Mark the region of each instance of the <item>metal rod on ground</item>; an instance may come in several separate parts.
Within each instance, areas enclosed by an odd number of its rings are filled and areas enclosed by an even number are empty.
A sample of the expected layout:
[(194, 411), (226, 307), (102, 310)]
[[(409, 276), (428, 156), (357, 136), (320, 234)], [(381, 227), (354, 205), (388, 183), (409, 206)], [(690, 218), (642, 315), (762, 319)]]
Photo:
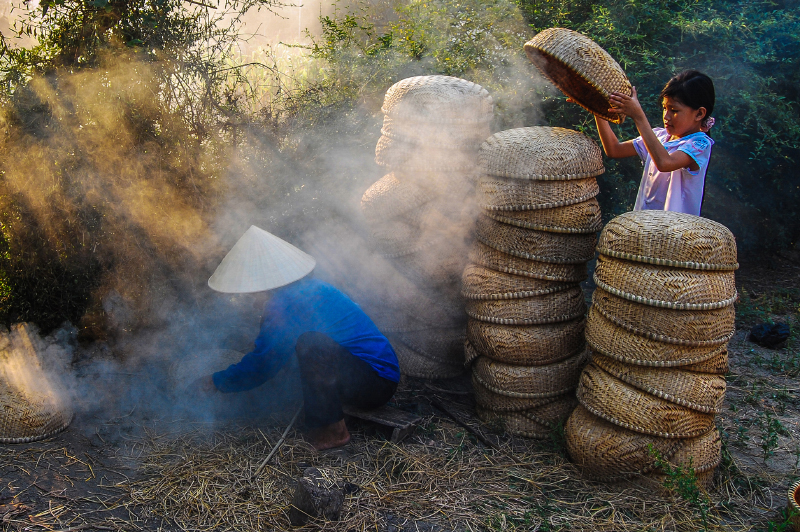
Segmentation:
[(253, 476), (256, 477), (259, 475), (268, 462), (277, 451), (280, 447), (284, 441), (289, 431), (292, 427), (297, 419), (302, 409), (303, 405), (301, 405), (296, 412), (288, 425), (279, 440), (268, 455), (259, 466)]

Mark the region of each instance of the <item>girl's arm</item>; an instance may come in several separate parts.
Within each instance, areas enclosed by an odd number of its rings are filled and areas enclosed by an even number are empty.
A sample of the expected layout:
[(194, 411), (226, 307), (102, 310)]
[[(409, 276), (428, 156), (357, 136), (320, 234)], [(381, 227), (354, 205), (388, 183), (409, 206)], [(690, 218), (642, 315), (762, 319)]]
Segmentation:
[(618, 93), (612, 93), (610, 99), (613, 107), (609, 111), (625, 114), (633, 119), (651, 158), (659, 172), (669, 172), (698, 165), (688, 154), (679, 150), (669, 154), (654, 133), (638, 100), (635, 87), (633, 87), (631, 96)]
[(630, 157), (637, 155), (635, 148), (632, 141), (620, 142), (610, 125), (606, 120), (595, 115), (595, 120), (603, 148), (607, 156), (613, 159)]

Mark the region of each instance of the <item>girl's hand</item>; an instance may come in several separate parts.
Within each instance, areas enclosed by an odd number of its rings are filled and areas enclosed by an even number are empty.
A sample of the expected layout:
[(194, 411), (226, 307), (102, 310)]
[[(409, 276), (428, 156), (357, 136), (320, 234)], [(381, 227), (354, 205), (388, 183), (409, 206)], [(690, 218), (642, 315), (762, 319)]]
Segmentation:
[(619, 93), (611, 93), (609, 99), (612, 107), (609, 110), (610, 113), (614, 113), (623, 114), (634, 119), (641, 118), (645, 116), (642, 108), (638, 100), (636, 88), (632, 86), (632, 93), (630, 96)]

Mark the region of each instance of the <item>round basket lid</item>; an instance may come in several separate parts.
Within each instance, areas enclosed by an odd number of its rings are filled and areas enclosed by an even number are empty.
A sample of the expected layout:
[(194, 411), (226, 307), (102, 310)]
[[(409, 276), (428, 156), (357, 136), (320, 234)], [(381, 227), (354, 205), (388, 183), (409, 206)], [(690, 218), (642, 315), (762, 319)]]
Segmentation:
[(489, 409), (479, 404), (475, 408), (480, 420), (485, 423), (502, 429), (511, 434), (533, 438), (546, 438), (550, 436), (555, 427), (567, 419), (571, 411), (575, 408), (577, 402), (573, 394), (564, 394), (545, 404), (522, 411), (498, 411)]
[(654, 210), (644, 210), (625, 213), (608, 222), (601, 233), (597, 251), (606, 256), (664, 266), (702, 270), (734, 270), (738, 268), (736, 243), (733, 235), (728, 228), (718, 222), (692, 215), (678, 212)]
[(631, 365), (620, 362), (611, 358), (593, 352), (592, 360), (596, 365), (615, 377), (641, 390), (671, 402), (705, 413), (720, 413), (725, 395), (726, 384), (723, 376), (689, 371), (679, 368), (655, 368)]
[(535, 180), (574, 180), (597, 176), (604, 172), (601, 152), (597, 143), (587, 136), (579, 132), (563, 128), (542, 126), (511, 129), (499, 132), (489, 137), (480, 147), (479, 162), (484, 172), (491, 176)]
[(722, 446), (721, 437), (719, 432), (715, 427), (706, 433), (698, 437), (681, 440), (682, 445), (672, 457), (667, 459), (670, 464), (687, 468), (691, 465), (696, 473), (706, 472), (715, 468), (721, 463), (721, 454)]
[(586, 340), (592, 350), (625, 363), (653, 367), (687, 367), (707, 368), (708, 373), (711, 368), (717, 368), (716, 373), (725, 374), (727, 370), (727, 353), (726, 344), (691, 346), (662, 342), (633, 333), (617, 325), (606, 317), (593, 305), (589, 311), (586, 327)]
[(493, 114), (493, 103), (491, 95), (481, 86), (460, 78), (438, 75), (410, 77), (399, 81), (390, 87), (385, 94), (382, 110), (384, 114), (393, 118), (422, 122), (429, 122), (449, 124), (466, 124), (491, 121)]
[(432, 287), (438, 287), (442, 285), (451, 285), (455, 287), (459, 286), (459, 280), (467, 261), (463, 254), (463, 250), (446, 242), (438, 242), (434, 246), (426, 248), (416, 252), (393, 257), (392, 261), (394, 266), (404, 277), (421, 286)]
[(575, 388), (582, 368), (586, 365), (588, 354), (583, 351), (574, 356), (557, 363), (539, 366), (526, 366), (505, 364), (485, 357), (478, 357), (473, 364), (473, 372), (476, 378), (488, 389), (498, 394), (521, 398), (538, 398), (553, 397), (567, 393)]
[(375, 161), (378, 165), (404, 171), (423, 171), (468, 172), (473, 171), (477, 163), (477, 153), (474, 149), (460, 148), (439, 148), (428, 145), (422, 146), (405, 141), (382, 136), (376, 145)]
[(554, 293), (571, 287), (572, 283), (555, 282), (501, 272), (497, 271), (474, 264), (469, 264), (465, 267), (462, 277), (462, 294), (465, 299), (495, 300), (516, 299)]
[(586, 306), (583, 291), (579, 285), (566, 290), (544, 295), (527, 298), (502, 300), (467, 300), (465, 307), (466, 313), (470, 318), (495, 324), (510, 325), (531, 325), (562, 322), (585, 316)]
[(464, 353), (465, 331), (464, 327), (438, 328), (409, 332), (390, 333), (391, 342), (398, 341), (426, 358), (451, 365), (462, 365), (465, 357)]
[(614, 92), (631, 95), (632, 89), (630, 82), (619, 64), (603, 49), (588, 37), (572, 30), (561, 28), (550, 28), (539, 33), (524, 45), (525, 52), (539, 71), (565, 94), (587, 110), (611, 122), (621, 123), (625, 117), (608, 111), (611, 106), (609, 96)]
[(594, 275), (597, 286), (619, 297), (644, 305), (682, 310), (714, 310), (732, 305), (738, 298), (733, 271), (702, 271), (654, 265), (611, 258), (599, 255)]
[(391, 341), (398, 359), (401, 373), (408, 376), (427, 379), (437, 379), (454, 378), (464, 373), (465, 369), (461, 363), (455, 364), (447, 364), (427, 357), (417, 352), (400, 341)]
[(665, 400), (638, 389), (614, 377), (591, 362), (580, 376), (577, 394), (579, 401), (592, 413), (624, 428), (645, 434), (669, 438), (685, 438), (698, 436), (705, 433), (713, 427), (715, 415), (700, 412)]
[(557, 400), (557, 397), (550, 397), (542, 399), (532, 399), (511, 397), (495, 393), (487, 388), (477, 380), (473, 373), (472, 378), (472, 384), (475, 396), (476, 405), (482, 408), (498, 412), (517, 412), (541, 406)]
[(540, 279), (561, 282), (582, 282), (588, 275), (586, 263), (576, 264), (557, 264), (531, 260), (507, 254), (490, 247), (476, 240), (469, 252), (469, 260), (474, 263), (497, 271)]
[(27, 360), (20, 367), (5, 361), (0, 371), (0, 443), (27, 443), (47, 438), (65, 429), (73, 420), (73, 412), (68, 393), (44, 373), (36, 362), (31, 360), (29, 365)]
[(574, 234), (556, 233), (523, 228), (497, 221), (485, 215), (480, 215), (475, 226), (475, 236), (477, 240), (495, 249), (511, 255), (532, 260), (564, 264), (573, 264), (586, 263), (595, 257), (596, 233), (584, 234)]
[(551, 181), (525, 180), (492, 176), (481, 176), (478, 183), (481, 207), (487, 210), (507, 211), (548, 209), (583, 202), (595, 197), (600, 193), (596, 178), (592, 177), (582, 179)]
[(600, 207), (596, 198), (591, 198), (583, 202), (560, 207), (545, 209), (517, 211), (485, 211), (486, 216), (497, 221), (523, 228), (556, 233), (583, 234), (595, 234), (602, 228), (602, 220)]
[(454, 148), (458, 149), (465, 148), (472, 150), (477, 150), (491, 132), (489, 121), (472, 124), (459, 124), (451, 125), (436, 123), (417, 122), (385, 116), (381, 132), (382, 136), (420, 146), (430, 146), (438, 148), (450, 149)]
[(389, 173), (371, 185), (364, 193), (361, 200), (361, 209), (368, 221), (380, 221), (389, 219), (422, 205), (432, 199), (430, 192), (411, 182), (399, 180), (394, 173)]
[(584, 475), (592, 479), (610, 482), (622, 480), (653, 471), (656, 466), (652, 450), (656, 451), (664, 459), (669, 459), (681, 448), (682, 440), (665, 438), (643, 434), (617, 426), (591, 413), (583, 405), (578, 405), (571, 414), (565, 425), (566, 446), (570, 458), (581, 470)]
[(735, 331), (735, 309), (731, 306), (710, 310), (677, 310), (644, 305), (623, 299), (597, 287), (593, 295), (593, 304), (601, 314), (619, 326), (633, 333), (666, 343), (698, 346), (723, 344), (729, 340)]
[(577, 355), (585, 349), (583, 334), (585, 320), (581, 318), (570, 321), (539, 325), (500, 325), (472, 319), (468, 319), (466, 335), (475, 353), (506, 364), (529, 366), (539, 366), (552, 364)]

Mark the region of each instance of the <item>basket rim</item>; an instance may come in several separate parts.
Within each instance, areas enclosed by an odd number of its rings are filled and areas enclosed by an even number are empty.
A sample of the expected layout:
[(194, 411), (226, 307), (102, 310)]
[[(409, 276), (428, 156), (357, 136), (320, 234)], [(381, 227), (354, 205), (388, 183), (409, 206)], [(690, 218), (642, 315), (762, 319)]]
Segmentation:
[(677, 261), (657, 258), (611, 250), (598, 246), (597, 250), (600, 254), (615, 258), (650, 264), (654, 265), (708, 271), (736, 271), (739, 267), (739, 263), (729, 264), (722, 264), (702, 263), (686, 261)]
[(495, 211), (487, 210), (485, 213), (486, 216), (496, 221), (523, 228), (537, 230), (547, 232), (574, 234), (590, 234), (599, 232), (601, 228), (593, 229), (582, 229), (549, 225), (538, 224), (527, 222), (522, 222), (512, 218), (508, 218), (496, 213), (501, 212), (509, 212), (507, 211)]
[(591, 192), (583, 196), (572, 199), (542, 204), (526, 205), (501, 206), (485, 204), (480, 204), (479, 207), (487, 211), (522, 211), (547, 209), (567, 206), (587, 201), (597, 196), (597, 193)]
[(591, 261), (594, 257), (595, 253), (592, 250), (592, 257), (582, 257), (574, 259), (558, 259), (551, 257), (532, 254), (503, 247), (479, 234), (475, 234), (475, 239), (487, 246), (491, 247), (506, 254), (530, 260), (555, 264), (581, 264)]
[(728, 299), (712, 303), (677, 303), (666, 301), (647, 298), (626, 292), (610, 286), (599, 279), (595, 273), (593, 278), (597, 286), (613, 295), (633, 302), (655, 307), (677, 310), (714, 310), (730, 306), (738, 300), (738, 291), (735, 291), (735, 295)]
[(49, 438), (63, 431), (71, 424), (74, 419), (75, 415), (74, 411), (69, 415), (67, 420), (63, 424), (49, 432), (39, 435), (14, 438), (0, 437), (0, 444), (12, 444), (29, 443)]

